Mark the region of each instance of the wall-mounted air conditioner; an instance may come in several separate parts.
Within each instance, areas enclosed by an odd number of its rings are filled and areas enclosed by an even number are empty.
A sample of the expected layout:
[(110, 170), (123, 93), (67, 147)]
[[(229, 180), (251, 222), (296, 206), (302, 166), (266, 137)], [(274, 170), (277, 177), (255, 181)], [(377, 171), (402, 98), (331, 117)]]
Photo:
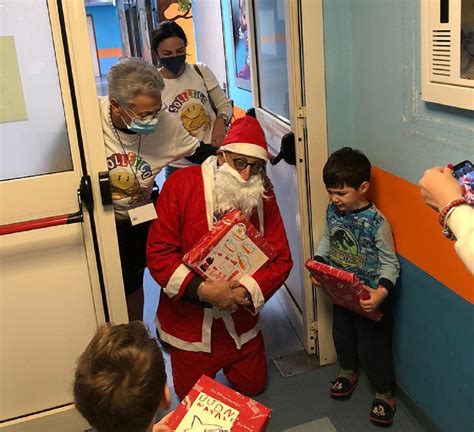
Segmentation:
[(421, 28), (422, 100), (474, 110), (474, 0), (421, 0)]

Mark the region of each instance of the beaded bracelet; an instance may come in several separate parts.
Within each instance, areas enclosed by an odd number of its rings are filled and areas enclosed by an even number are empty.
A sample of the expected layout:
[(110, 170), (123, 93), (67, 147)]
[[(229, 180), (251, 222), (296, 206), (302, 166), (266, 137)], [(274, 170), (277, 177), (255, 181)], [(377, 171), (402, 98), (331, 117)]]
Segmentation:
[(450, 208), (446, 215), (444, 219), (444, 224), (442, 230), (442, 234), (447, 238), (450, 240), (456, 240), (455, 236), (448, 225), (448, 221), (450, 217), (453, 212), (457, 207), (457, 206)]
[(467, 200), (464, 198), (458, 199), (453, 201), (447, 205), (443, 208), (439, 215), (439, 222), (442, 227), (442, 234), (450, 240), (456, 240), (456, 238), (447, 224), (449, 218), (455, 209), (460, 205), (467, 204)]
[(465, 198), (462, 198), (454, 200), (448, 204), (440, 211), (439, 216), (439, 222), (442, 227), (444, 227), (447, 218), (448, 212), (455, 207), (456, 207), (463, 204), (467, 204), (467, 200)]

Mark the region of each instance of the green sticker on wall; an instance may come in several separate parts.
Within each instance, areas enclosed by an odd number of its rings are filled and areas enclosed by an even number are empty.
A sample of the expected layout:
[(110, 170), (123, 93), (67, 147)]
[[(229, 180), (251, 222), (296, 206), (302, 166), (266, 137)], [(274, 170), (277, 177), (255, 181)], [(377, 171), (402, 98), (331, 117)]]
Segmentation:
[(0, 36), (0, 123), (13, 122), (18, 121), (27, 120), (27, 114), (19, 68), (14, 38), (13, 36)]

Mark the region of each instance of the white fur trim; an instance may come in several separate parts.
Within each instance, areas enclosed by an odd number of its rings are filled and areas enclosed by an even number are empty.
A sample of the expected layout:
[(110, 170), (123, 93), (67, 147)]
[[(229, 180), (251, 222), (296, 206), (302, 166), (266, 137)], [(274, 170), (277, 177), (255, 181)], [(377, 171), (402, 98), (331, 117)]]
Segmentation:
[(185, 279), (191, 271), (188, 267), (181, 263), (174, 272), (169, 280), (167, 286), (163, 289), (169, 297), (173, 297), (179, 293), (182, 284)]
[(252, 339), (257, 336), (261, 328), (261, 324), (260, 319), (255, 326), (245, 333), (243, 333), (239, 337), (235, 329), (235, 324), (232, 318), (230, 313), (222, 318), (224, 322), (227, 331), (234, 341), (237, 349), (241, 349), (243, 345)]
[(264, 307), (265, 301), (263, 294), (259, 285), (255, 279), (248, 275), (244, 275), (238, 282), (245, 287), (250, 294), (252, 298), (252, 302), (255, 309), (255, 311), (251, 314), (255, 315)]
[[(213, 309), (206, 308), (204, 312), (204, 317), (202, 331), (202, 338), (200, 342), (192, 342), (186, 341), (163, 331), (160, 324), (159, 320), (155, 318), (155, 323), (161, 340), (162, 340), (179, 349), (195, 352), (211, 352), (211, 334), (214, 315)], [(239, 337), (235, 330), (235, 325), (233, 320), (231, 314), (228, 312), (221, 316), (227, 330), (234, 341), (237, 349), (241, 349), (243, 345), (257, 336), (261, 329), (261, 323), (260, 319), (254, 327)]]
[(239, 338), (240, 344), (243, 345), (257, 336), (261, 329), (261, 323), (260, 318), (258, 322), (252, 329), (251, 329), (245, 333), (241, 334)]
[(163, 331), (158, 319), (155, 320), (156, 326), (160, 336), (160, 339), (179, 349), (195, 352), (204, 352), (211, 353), (211, 334), (213, 318), (213, 314), (212, 309), (205, 307), (202, 328), (201, 342), (192, 342), (186, 341)]
[(208, 225), (208, 229), (211, 230), (214, 225), (213, 217), (214, 211), (214, 194), (213, 189), (215, 173), (215, 168), (217, 164), (217, 156), (212, 156), (207, 159), (201, 164), (201, 169), (203, 180), (204, 190), (204, 194), (206, 209), (206, 213)]
[(258, 158), (268, 161), (269, 157), (268, 152), (261, 146), (255, 144), (247, 143), (233, 143), (231, 144), (225, 144), (219, 148), (222, 150)]
[(227, 331), (234, 341), (236, 345), (237, 349), (241, 349), (242, 344), (241, 343), (235, 329), (235, 323), (229, 313), (227, 316), (223, 316), (222, 318), (225, 325)]
[(262, 237), (263, 237), (265, 233), (264, 230), (264, 215), (263, 204), (263, 200), (261, 200), (257, 206), (257, 213), (259, 221), (259, 230)]

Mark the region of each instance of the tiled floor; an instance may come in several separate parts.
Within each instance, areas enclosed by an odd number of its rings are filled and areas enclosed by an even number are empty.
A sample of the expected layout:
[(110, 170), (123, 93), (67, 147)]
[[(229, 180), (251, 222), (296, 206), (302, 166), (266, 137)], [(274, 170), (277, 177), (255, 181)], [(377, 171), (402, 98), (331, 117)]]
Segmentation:
[[(267, 349), (269, 369), (269, 384), (267, 390), (256, 399), (274, 410), (268, 431), (280, 431), (308, 423), (302, 431), (327, 431), (322, 427), (328, 423), (322, 419), (327, 417), (338, 432), (367, 432), (381, 430), (370, 423), (368, 416), (373, 395), (367, 378), (362, 374), (358, 386), (351, 399), (344, 401), (333, 400), (328, 396), (330, 383), (339, 369), (336, 365), (325, 366), (284, 379), (270, 358), (294, 353), (303, 349), (290, 323), (284, 314), (277, 297), (273, 297), (265, 306), (262, 313), (263, 329)], [(390, 430), (394, 432), (415, 432), (424, 430), (410, 414), (405, 406), (399, 400), (395, 422)], [(154, 316), (159, 288), (147, 272), (145, 279), (146, 304), (145, 309), (145, 321), (154, 332)], [(173, 391), (173, 408), (180, 402)], [(165, 353), (167, 364), (167, 374), (171, 377), (169, 361)], [(227, 383), (221, 372), (217, 377), (219, 381)]]

